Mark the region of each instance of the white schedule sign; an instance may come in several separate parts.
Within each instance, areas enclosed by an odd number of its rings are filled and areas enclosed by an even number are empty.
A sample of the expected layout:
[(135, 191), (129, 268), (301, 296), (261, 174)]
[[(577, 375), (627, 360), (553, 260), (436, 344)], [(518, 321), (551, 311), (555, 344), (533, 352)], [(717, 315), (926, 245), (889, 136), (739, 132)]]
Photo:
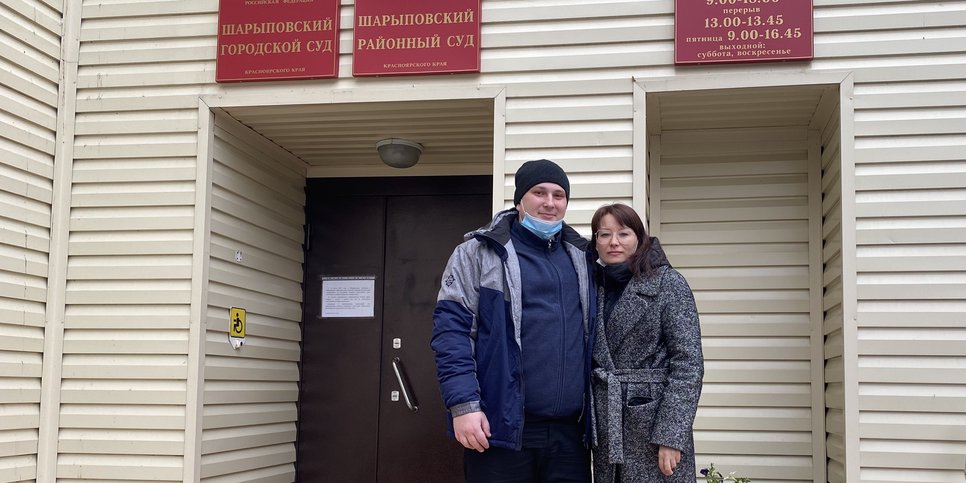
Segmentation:
[(321, 300), (321, 318), (345, 318), (374, 317), (375, 277), (323, 277), (322, 281)]

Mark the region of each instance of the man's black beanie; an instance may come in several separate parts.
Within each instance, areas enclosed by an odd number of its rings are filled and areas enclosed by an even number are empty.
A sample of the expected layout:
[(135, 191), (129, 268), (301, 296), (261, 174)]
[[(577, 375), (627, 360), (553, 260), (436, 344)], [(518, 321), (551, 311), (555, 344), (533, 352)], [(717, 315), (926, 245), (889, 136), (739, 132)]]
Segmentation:
[(515, 177), (515, 188), (513, 204), (515, 206), (519, 204), (523, 196), (535, 185), (546, 182), (554, 183), (562, 187), (568, 200), (570, 196), (570, 187), (569, 180), (565, 172), (555, 163), (546, 159), (526, 161), (516, 172)]

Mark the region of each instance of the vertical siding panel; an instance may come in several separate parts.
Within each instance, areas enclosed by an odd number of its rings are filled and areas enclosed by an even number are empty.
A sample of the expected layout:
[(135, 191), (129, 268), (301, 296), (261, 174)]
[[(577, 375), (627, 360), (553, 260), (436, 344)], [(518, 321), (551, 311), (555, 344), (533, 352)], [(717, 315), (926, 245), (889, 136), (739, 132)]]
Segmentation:
[[(299, 379), (298, 362), (300, 357), (304, 205), (304, 168), (293, 165), (291, 156), (272, 145), (263, 145), (259, 136), (222, 115), (216, 117), (212, 184), (211, 241), (204, 368), (204, 411), (201, 447), (201, 476), (204, 481), (294, 481), (297, 387)], [(228, 343), (228, 308), (239, 307), (247, 309), (246, 345), (234, 351)]]
[(46, 314), (50, 220), (53, 186), (54, 143), (56, 131), (58, 81), (63, 14), (61, 1), (45, 3), (37, 0), (13, 0), (0, 3), (0, 156), (0, 481), (30, 481), (36, 478), (40, 414), (42, 360)]

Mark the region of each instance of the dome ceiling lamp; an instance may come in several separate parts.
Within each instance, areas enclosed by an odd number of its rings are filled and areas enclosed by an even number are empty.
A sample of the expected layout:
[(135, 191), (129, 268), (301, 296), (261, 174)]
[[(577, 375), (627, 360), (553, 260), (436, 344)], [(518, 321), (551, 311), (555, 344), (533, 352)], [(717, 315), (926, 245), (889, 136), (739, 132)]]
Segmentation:
[(389, 138), (380, 140), (375, 144), (380, 158), (386, 165), (396, 168), (408, 168), (414, 166), (418, 161), (423, 149), (422, 145), (413, 141), (400, 138)]

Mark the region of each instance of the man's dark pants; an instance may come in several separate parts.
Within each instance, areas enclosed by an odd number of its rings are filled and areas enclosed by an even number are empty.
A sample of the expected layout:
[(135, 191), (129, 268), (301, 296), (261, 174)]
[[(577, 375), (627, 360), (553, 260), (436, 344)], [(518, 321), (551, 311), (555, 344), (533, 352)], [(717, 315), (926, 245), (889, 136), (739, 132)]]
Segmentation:
[(482, 453), (467, 449), (464, 456), (464, 470), (467, 483), (587, 483), (591, 482), (590, 471), (590, 455), (582, 440), (583, 430), (583, 423), (571, 420), (553, 421), (526, 422), (523, 434), (523, 449), (519, 451), (501, 448), (491, 447)]

